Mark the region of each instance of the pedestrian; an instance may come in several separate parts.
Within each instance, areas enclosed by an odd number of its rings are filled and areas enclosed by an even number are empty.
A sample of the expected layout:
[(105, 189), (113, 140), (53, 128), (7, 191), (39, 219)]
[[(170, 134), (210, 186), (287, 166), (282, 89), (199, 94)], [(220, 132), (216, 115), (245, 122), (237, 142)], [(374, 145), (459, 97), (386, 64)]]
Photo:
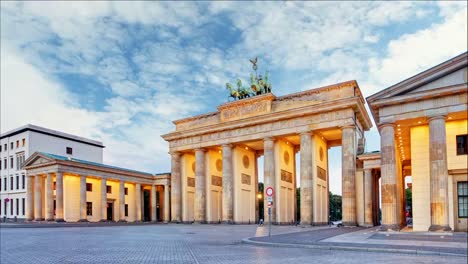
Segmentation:
[(260, 219), (259, 222), (259, 226), (263, 226), (263, 219)]

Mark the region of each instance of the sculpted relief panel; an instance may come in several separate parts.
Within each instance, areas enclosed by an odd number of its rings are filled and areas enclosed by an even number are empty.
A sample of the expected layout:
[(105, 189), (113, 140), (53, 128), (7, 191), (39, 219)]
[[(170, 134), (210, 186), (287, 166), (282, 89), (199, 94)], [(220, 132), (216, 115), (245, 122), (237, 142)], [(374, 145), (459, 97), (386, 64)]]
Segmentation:
[(348, 118), (353, 118), (354, 112), (350, 109), (339, 110), (330, 112), (317, 114), (304, 117), (300, 117), (268, 123), (255, 125), (249, 127), (237, 128), (218, 132), (208, 133), (201, 136), (195, 136), (178, 139), (170, 141), (170, 147), (173, 148), (184, 146), (190, 147), (190, 145), (199, 143), (239, 137), (251, 135), (256, 135), (261, 136), (261, 133), (268, 133), (272, 131), (276, 131), (307, 126), (313, 124), (338, 120)]
[(255, 102), (251, 104), (247, 104), (235, 107), (228, 108), (224, 109), (221, 110), (221, 121), (229, 121), (236, 120), (247, 117), (251, 116), (256, 115), (267, 113), (270, 111), (271, 102), (269, 101), (258, 101), (260, 102)]

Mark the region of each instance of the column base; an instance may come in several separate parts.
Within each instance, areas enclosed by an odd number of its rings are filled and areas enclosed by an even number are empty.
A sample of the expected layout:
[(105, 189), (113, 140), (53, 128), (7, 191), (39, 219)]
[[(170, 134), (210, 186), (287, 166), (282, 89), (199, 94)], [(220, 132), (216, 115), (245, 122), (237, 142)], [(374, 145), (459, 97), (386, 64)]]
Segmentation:
[(357, 226), (357, 223), (355, 222), (343, 222), (343, 226), (352, 226), (353, 227)]
[(51, 222), (55, 221), (55, 219), (53, 218), (49, 218), (44, 221)]
[(99, 220), (99, 222), (108, 222), (110, 221), (106, 219), (103, 219)]
[(34, 218), (27, 218), (26, 221), (34, 221)]
[(452, 229), (448, 226), (435, 225), (431, 225), (428, 230), (428, 231), (433, 232), (441, 232), (452, 231)]
[(193, 224), (207, 224), (207, 222), (205, 221), (194, 221)]
[(398, 224), (393, 224), (389, 225), (381, 225), (380, 230), (381, 231), (399, 231), (401, 230), (401, 226)]
[(117, 222), (121, 223), (125, 223), (128, 222), (124, 219), (122, 219)]
[(35, 218), (34, 221), (43, 221), (46, 219), (42, 218)]
[(55, 222), (67, 222), (62, 218), (57, 218), (59, 219), (55, 219)]
[(230, 224), (230, 225), (234, 224), (234, 221), (232, 220), (224, 220), (220, 223), (225, 224)]
[(88, 220), (86, 219), (79, 219), (78, 222), (88, 222)]

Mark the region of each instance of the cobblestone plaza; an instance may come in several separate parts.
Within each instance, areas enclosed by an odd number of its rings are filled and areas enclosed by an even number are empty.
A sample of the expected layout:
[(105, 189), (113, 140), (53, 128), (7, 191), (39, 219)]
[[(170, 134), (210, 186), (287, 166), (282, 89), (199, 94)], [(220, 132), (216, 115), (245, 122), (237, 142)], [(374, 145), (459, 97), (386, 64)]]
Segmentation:
[[(285, 248), (254, 246), (241, 243), (241, 239), (253, 236), (262, 228), (252, 225), (142, 225), (136, 226), (86, 227), (28, 228), (0, 228), (0, 247), (1, 255), (0, 260), (1, 264), (14, 263), (167, 263), (312, 263), (371, 263), (466, 263), (466, 258), (462, 257), (442, 256), (426, 256), (386, 253), (322, 250), (299, 248)], [(274, 234), (295, 231), (301, 231), (300, 228), (275, 226), (273, 230)]]

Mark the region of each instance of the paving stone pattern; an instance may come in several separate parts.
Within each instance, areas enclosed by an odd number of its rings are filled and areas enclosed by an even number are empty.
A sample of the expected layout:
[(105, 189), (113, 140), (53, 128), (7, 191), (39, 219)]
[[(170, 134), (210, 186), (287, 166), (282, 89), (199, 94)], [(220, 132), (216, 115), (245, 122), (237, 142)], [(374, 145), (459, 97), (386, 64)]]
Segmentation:
[(283, 248), (263, 247), (241, 244), (241, 239), (253, 236), (256, 232), (257, 226), (227, 225), (150, 225), (144, 226), (84, 227), (28, 228), (0, 228), (0, 264), (41, 263), (177, 263), (276, 263), (406, 263), (410, 262), (421, 263), (466, 263), (466, 258), (441, 256), (423, 256), (365, 252), (319, 250), (295, 248)]

